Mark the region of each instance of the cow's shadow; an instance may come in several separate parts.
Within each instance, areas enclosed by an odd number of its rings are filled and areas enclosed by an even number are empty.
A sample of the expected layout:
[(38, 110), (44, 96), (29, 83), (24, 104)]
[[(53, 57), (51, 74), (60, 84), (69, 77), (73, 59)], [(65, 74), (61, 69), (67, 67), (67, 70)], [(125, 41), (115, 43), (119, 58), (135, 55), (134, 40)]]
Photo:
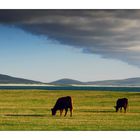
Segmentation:
[(114, 113), (116, 111), (112, 110), (86, 110), (88, 111), (85, 110), (81, 112), (85, 112), (98, 113)]
[(6, 114), (3, 116), (10, 116), (13, 117), (11, 116), (15, 117), (13, 116), (18, 117), (46, 117), (48, 115), (40, 114)]

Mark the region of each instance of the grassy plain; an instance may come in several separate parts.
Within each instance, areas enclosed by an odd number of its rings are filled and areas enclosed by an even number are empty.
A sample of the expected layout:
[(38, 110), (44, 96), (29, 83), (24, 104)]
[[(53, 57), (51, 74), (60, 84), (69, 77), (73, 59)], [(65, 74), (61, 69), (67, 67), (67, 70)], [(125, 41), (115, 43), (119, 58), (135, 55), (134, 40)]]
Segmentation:
[[(36, 90), (0, 90), (0, 130), (54, 130), (52, 131), (59, 130), (111, 130), (109, 131), (116, 130), (140, 130), (140, 93), (134, 92), (123, 92), (101, 91), (58, 91)], [(60, 117), (58, 111), (55, 117), (51, 116), (51, 109), (54, 105), (57, 99), (62, 96), (66, 96), (68, 95), (72, 96), (74, 109), (73, 112), (73, 117), (70, 117), (69, 112), (66, 117)], [(114, 108), (116, 100), (121, 97), (127, 97), (129, 100), (129, 107), (127, 113), (120, 112), (116, 113)]]

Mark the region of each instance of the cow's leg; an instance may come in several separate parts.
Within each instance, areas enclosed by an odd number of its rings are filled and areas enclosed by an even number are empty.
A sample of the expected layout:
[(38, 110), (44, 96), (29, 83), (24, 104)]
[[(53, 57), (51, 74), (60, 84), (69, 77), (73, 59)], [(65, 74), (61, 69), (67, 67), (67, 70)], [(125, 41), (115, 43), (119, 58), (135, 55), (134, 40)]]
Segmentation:
[(70, 115), (72, 118), (72, 108), (70, 108)]
[(124, 113), (126, 113), (126, 107), (124, 107)]
[(62, 116), (63, 110), (60, 110), (60, 116)]
[(120, 107), (120, 112), (122, 112), (122, 107)]
[(65, 108), (65, 115), (63, 116), (66, 116), (68, 111), (68, 108)]

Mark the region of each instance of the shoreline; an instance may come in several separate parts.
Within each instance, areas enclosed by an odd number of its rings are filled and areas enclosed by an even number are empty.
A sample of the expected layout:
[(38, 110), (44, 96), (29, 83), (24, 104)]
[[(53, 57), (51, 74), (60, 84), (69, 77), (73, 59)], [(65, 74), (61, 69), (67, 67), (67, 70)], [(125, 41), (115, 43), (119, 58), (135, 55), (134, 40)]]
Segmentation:
[(40, 86), (52, 86), (56, 87), (54, 86), (59, 87), (66, 87), (70, 86), (77, 87), (131, 87), (129, 88), (133, 87), (131, 88), (135, 87), (138, 87), (139, 89), (140, 86), (131, 85), (133, 86), (125, 85), (78, 85), (74, 84), (66, 85), (60, 85), (46, 84), (0, 84), (0, 86), (26, 86), (24, 87), (37, 86), (35, 87)]
[(0, 84), (0, 86), (54, 86), (56, 85), (44, 84)]

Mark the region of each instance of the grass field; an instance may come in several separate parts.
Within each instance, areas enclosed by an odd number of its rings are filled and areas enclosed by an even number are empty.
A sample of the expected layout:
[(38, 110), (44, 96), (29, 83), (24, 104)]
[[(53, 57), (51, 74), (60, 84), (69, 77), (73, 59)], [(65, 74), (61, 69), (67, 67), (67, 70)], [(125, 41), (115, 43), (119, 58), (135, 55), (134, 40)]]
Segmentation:
[[(140, 93), (124, 92), (97, 91), (57, 91), (35, 90), (0, 90), (0, 130), (111, 130), (140, 130)], [(66, 117), (60, 116), (58, 111), (55, 117), (51, 116), (51, 109), (54, 105), (57, 99), (62, 96), (66, 96), (68, 95), (72, 96), (74, 109), (73, 112), (73, 117), (70, 117), (69, 112)], [(129, 100), (129, 107), (127, 113), (120, 112), (116, 113), (114, 108), (116, 100), (121, 97), (127, 97)]]

